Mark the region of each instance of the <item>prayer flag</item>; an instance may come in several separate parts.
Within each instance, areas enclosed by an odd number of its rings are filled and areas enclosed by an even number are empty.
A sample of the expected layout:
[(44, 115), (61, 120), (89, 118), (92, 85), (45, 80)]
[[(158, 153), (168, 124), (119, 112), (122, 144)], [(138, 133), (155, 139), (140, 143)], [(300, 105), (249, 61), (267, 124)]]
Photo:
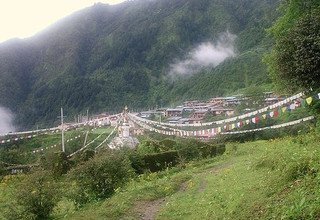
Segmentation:
[(310, 97), (306, 99), (307, 104), (310, 105), (312, 103), (313, 99), (314, 98)]

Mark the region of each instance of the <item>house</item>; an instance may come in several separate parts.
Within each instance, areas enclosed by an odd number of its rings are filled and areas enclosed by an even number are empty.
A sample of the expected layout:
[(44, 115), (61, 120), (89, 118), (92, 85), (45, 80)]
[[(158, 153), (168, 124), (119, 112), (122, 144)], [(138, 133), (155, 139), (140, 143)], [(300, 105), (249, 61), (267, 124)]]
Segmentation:
[(224, 97), (214, 97), (216, 98), (211, 98), (209, 101), (210, 104), (215, 105), (222, 105), (220, 106), (224, 105), (225, 99)]
[(230, 97), (225, 97), (225, 100), (223, 106), (233, 106), (241, 104), (242, 99), (240, 98), (238, 98), (234, 96)]
[(178, 124), (179, 120), (183, 118), (178, 116), (172, 116), (174, 117), (169, 117), (171, 118), (167, 119), (168, 123), (173, 124)]
[(191, 101), (185, 101), (183, 104), (184, 107), (192, 107), (196, 106), (199, 102), (198, 100), (195, 100)]
[(189, 122), (190, 122), (188, 118), (182, 118), (178, 120), (178, 124), (189, 124)]
[(139, 117), (144, 118), (150, 118), (150, 116), (154, 114), (154, 111), (143, 111), (145, 112), (140, 112), (139, 115)]
[(222, 115), (226, 116), (230, 116), (234, 115), (235, 111), (233, 109), (227, 108), (229, 109), (223, 108), (211, 108), (210, 111), (214, 116)]
[(217, 97), (210, 99), (209, 103), (214, 106), (232, 106), (241, 104), (241, 102), (245, 99), (240, 95), (238, 96), (222, 97)]
[(165, 116), (168, 117), (175, 117), (182, 116), (183, 110), (182, 108), (176, 108), (174, 109), (167, 109), (165, 113)]
[(201, 110), (196, 110), (191, 116), (190, 118), (199, 119), (203, 120), (205, 116), (209, 113), (209, 110), (207, 109), (199, 109)]
[(200, 118), (189, 118), (189, 124), (198, 124), (202, 123), (202, 119)]
[(271, 97), (269, 98), (265, 98), (265, 104), (268, 105), (272, 105), (279, 102), (284, 100), (284, 98), (276, 97)]

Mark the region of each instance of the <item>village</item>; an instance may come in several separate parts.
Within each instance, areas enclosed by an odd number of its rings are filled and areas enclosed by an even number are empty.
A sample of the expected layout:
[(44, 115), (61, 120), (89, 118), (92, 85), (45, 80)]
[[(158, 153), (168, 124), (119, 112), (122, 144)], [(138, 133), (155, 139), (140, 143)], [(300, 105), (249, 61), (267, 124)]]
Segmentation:
[(165, 122), (173, 124), (198, 124), (206, 122), (212, 120), (216, 120), (223, 119), (250, 111), (255, 110), (255, 108), (258, 108), (274, 104), (281, 101), (285, 99), (285, 97), (278, 96), (271, 92), (264, 92), (258, 99), (253, 101), (254, 98), (248, 96), (240, 95), (224, 97), (214, 97), (206, 101), (194, 100), (186, 101), (181, 105), (171, 108), (157, 108), (152, 110), (144, 111), (140, 112), (138, 116), (145, 119), (153, 120), (161, 122)]
[[(159, 122), (164, 122), (172, 124), (199, 124), (211, 121), (224, 119), (256, 110), (258, 108), (262, 108), (266, 106), (271, 105), (284, 100), (284, 96), (278, 96), (272, 92), (264, 92), (256, 97), (241, 95), (222, 97), (213, 97), (207, 101), (193, 100), (186, 101), (179, 105), (174, 107), (160, 108), (156, 108), (145, 111), (136, 112), (138, 117)], [(95, 127), (107, 126), (116, 127), (119, 123), (118, 119), (119, 119), (118, 115), (111, 115), (107, 113), (102, 113), (100, 114), (91, 116), (87, 116), (80, 115), (77, 119), (75, 123), (66, 123), (63, 125), (65, 130), (85, 124)], [(133, 124), (130, 132), (134, 135), (141, 135), (145, 132)], [(61, 130), (61, 125), (57, 127)]]

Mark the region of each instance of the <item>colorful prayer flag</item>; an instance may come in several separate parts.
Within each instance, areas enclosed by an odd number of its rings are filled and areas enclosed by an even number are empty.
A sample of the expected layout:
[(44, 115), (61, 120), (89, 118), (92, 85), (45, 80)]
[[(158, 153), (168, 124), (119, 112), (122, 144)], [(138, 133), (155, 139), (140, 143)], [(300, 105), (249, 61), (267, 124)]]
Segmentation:
[(283, 113), (286, 112), (287, 108), (288, 107), (282, 107), (282, 109), (281, 109)]
[(312, 97), (308, 97), (306, 100), (307, 104), (310, 105), (312, 103), (313, 99)]

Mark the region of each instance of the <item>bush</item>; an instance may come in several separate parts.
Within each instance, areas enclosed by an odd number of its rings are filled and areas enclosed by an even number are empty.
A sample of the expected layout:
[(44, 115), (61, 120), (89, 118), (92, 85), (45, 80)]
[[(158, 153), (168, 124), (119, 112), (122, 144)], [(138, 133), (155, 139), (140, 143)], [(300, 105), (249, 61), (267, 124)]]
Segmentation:
[(2, 178), (6, 173), (6, 172), (4, 164), (0, 162), (0, 182)]
[(160, 141), (159, 142), (160, 147), (161, 145), (161, 150), (164, 151), (166, 151), (175, 150), (177, 146), (177, 142), (175, 140), (169, 139), (165, 139)]
[(121, 186), (128, 181), (128, 179), (132, 177), (133, 173), (134, 173), (129, 160), (127, 156), (123, 152), (119, 151), (109, 151), (104, 154), (97, 156), (93, 159), (88, 161), (84, 164), (78, 166), (70, 172), (71, 181), (75, 181), (74, 182), (76, 186), (73, 186), (79, 191), (74, 195), (78, 198), (72, 198), (74, 202), (80, 201), (84, 202), (89, 199), (101, 199), (106, 198), (110, 196), (114, 193), (115, 189)]
[(58, 189), (51, 176), (50, 173), (43, 171), (39, 171), (34, 173), (27, 175), (23, 181), (18, 185), (15, 195), (18, 206), (22, 206), (22, 210), (18, 209), (14, 209), (11, 217), (17, 218), (18, 217), (24, 219), (47, 219), (52, 211), (55, 205), (58, 201), (59, 197)]
[(78, 164), (83, 163), (91, 159), (95, 156), (95, 151), (93, 150), (86, 150), (82, 151), (75, 155), (73, 160), (74, 162), (74, 163)]
[(42, 157), (40, 163), (41, 163), (41, 167), (45, 170), (47, 170), (51, 172), (53, 176), (58, 177), (62, 175), (67, 173), (71, 166), (70, 162), (67, 157), (67, 155), (63, 152), (57, 152), (55, 153), (47, 154), (47, 155)]
[(221, 155), (225, 152), (226, 148), (224, 144), (219, 144), (221, 145), (207, 145), (199, 148), (200, 152), (202, 158), (212, 157), (216, 156)]
[(144, 155), (140, 154), (136, 151), (132, 151), (129, 155), (129, 159), (131, 163), (132, 168), (134, 169), (137, 174), (141, 174), (145, 172), (147, 166), (146, 166), (144, 158)]
[(159, 153), (160, 151), (160, 146), (158, 142), (153, 140), (146, 140), (142, 142), (138, 145), (137, 150), (138, 153), (143, 155), (146, 154), (155, 153)]
[(160, 153), (146, 154), (144, 155), (137, 151), (132, 152), (129, 157), (131, 162), (132, 167), (134, 168), (136, 172), (140, 174), (146, 171), (157, 172), (166, 169), (167, 167), (171, 167), (183, 162), (201, 158), (213, 157), (224, 153), (226, 149), (224, 144), (217, 145), (212, 145), (202, 142), (195, 140), (191, 140), (181, 143), (177, 144), (176, 147), (179, 150), (173, 150), (165, 152)]
[(167, 167), (171, 167), (177, 165), (179, 161), (178, 151), (168, 151), (166, 152), (154, 154), (149, 154), (144, 156), (143, 159), (145, 165), (145, 169), (149, 169), (152, 172), (154, 172), (166, 169)]

